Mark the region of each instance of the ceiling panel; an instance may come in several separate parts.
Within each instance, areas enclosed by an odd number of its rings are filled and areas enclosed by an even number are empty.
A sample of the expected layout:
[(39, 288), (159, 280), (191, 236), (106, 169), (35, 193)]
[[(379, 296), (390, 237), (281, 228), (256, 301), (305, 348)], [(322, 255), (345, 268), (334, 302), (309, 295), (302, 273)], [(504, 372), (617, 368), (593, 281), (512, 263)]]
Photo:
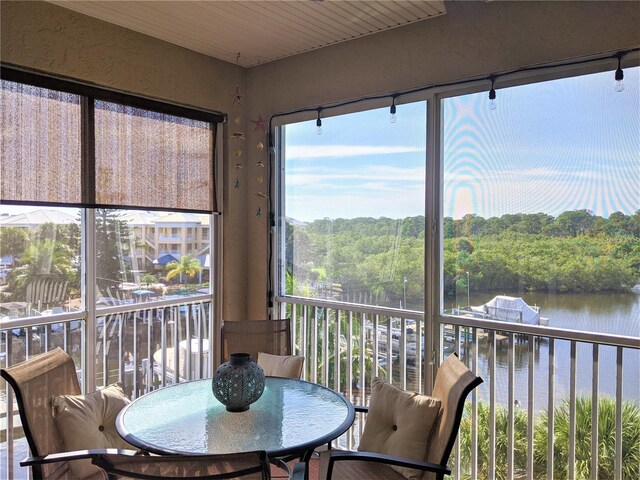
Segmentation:
[(386, 30), (445, 14), (444, 0), (415, 1), (285, 0), (259, 0), (157, 1), (52, 0), (51, 3), (220, 59), (248, 67)]

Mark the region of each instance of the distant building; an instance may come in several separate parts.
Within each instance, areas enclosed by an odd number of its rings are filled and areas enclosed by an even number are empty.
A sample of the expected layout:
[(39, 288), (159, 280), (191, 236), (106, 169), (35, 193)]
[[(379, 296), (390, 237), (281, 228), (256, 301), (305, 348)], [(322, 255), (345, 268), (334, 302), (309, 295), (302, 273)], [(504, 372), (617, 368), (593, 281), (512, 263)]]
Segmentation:
[(12, 215), (4, 213), (0, 217), (0, 227), (10, 227), (27, 228), (33, 230), (46, 223), (63, 224), (71, 224), (78, 223), (78, 217), (61, 210), (51, 209), (39, 209), (29, 212)]
[[(207, 276), (210, 268), (209, 247), (210, 224), (208, 215), (200, 214), (144, 211), (128, 211), (119, 218), (129, 226), (130, 238), (121, 240), (129, 243), (131, 267), (134, 275), (148, 271), (164, 271), (168, 263), (179, 260), (182, 256), (187, 255), (198, 258)], [(34, 230), (45, 223), (66, 224), (79, 223), (78, 217), (59, 209), (39, 209), (13, 215), (6, 213), (0, 216), (0, 227), (16, 227)]]

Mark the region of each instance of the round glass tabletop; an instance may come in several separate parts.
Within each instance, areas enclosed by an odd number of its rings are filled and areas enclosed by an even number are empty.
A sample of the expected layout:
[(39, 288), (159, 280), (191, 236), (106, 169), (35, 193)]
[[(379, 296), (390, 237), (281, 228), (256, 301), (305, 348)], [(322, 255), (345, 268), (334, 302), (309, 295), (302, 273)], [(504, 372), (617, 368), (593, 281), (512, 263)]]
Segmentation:
[(267, 376), (263, 395), (244, 412), (236, 413), (229, 412), (212, 394), (211, 379), (200, 380), (174, 385), (151, 392), (135, 400), (121, 411), (116, 420), (117, 430), (126, 441), (137, 447), (159, 454), (224, 454), (249, 451), (264, 450), (272, 457), (284, 456), (309, 450), (337, 438), (350, 427), (354, 419), (354, 409), (352, 404), (340, 394), (319, 385), (299, 380)]

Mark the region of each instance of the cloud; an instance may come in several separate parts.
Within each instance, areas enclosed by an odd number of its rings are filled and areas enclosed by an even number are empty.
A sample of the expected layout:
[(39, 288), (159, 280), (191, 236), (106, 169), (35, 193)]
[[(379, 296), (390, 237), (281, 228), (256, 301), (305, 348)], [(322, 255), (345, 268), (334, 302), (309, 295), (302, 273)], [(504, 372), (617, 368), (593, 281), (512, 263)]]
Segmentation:
[(321, 158), (336, 157), (348, 157), (372, 155), (383, 155), (409, 153), (423, 152), (426, 150), (422, 147), (408, 146), (394, 146), (348, 145), (295, 145), (286, 147), (285, 153), (288, 160), (295, 159)]
[(424, 200), (406, 194), (386, 195), (370, 195), (360, 191), (358, 192), (335, 195), (304, 195), (298, 196), (286, 206), (286, 215), (301, 221), (310, 221), (323, 218), (344, 218), (367, 217), (380, 218), (378, 217), (401, 218), (411, 216), (424, 215)]
[(412, 182), (425, 178), (425, 172), (423, 167), (410, 168), (406, 168), (387, 166), (364, 166), (357, 169), (345, 169), (328, 171), (324, 169), (321, 173), (316, 169), (312, 170), (308, 169), (292, 169), (287, 171), (285, 179), (287, 186), (302, 187), (302, 186), (315, 187), (324, 186), (328, 185), (334, 188), (337, 186), (336, 182), (352, 181), (352, 183), (357, 183), (359, 187), (363, 184), (359, 182), (369, 183), (388, 184), (391, 182)]

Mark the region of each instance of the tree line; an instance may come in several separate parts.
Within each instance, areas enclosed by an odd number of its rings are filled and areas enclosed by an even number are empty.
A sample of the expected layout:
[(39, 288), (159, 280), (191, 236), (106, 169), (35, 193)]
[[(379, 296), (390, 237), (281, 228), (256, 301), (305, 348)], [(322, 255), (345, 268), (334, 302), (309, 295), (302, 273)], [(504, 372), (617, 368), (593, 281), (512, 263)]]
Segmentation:
[[(467, 215), (459, 219), (445, 218), (443, 224), (444, 295), (453, 295), (469, 283), (472, 291), (522, 291), (585, 292), (623, 291), (640, 282), (640, 209), (633, 216), (617, 212), (604, 219), (585, 209), (564, 212), (556, 217), (546, 214), (510, 214), (486, 219), (476, 215)], [(381, 305), (396, 306), (404, 302), (405, 307), (421, 309), (424, 287), (424, 250), (425, 220), (422, 215), (400, 219), (380, 218), (324, 219), (306, 223), (288, 221), (286, 227), (286, 254), (287, 270), (292, 278), (288, 288), (293, 293), (303, 295), (323, 284), (339, 285), (337, 292), (341, 298), (335, 298), (336, 289), (331, 290), (335, 299), (350, 301), (359, 292), (365, 291)]]

